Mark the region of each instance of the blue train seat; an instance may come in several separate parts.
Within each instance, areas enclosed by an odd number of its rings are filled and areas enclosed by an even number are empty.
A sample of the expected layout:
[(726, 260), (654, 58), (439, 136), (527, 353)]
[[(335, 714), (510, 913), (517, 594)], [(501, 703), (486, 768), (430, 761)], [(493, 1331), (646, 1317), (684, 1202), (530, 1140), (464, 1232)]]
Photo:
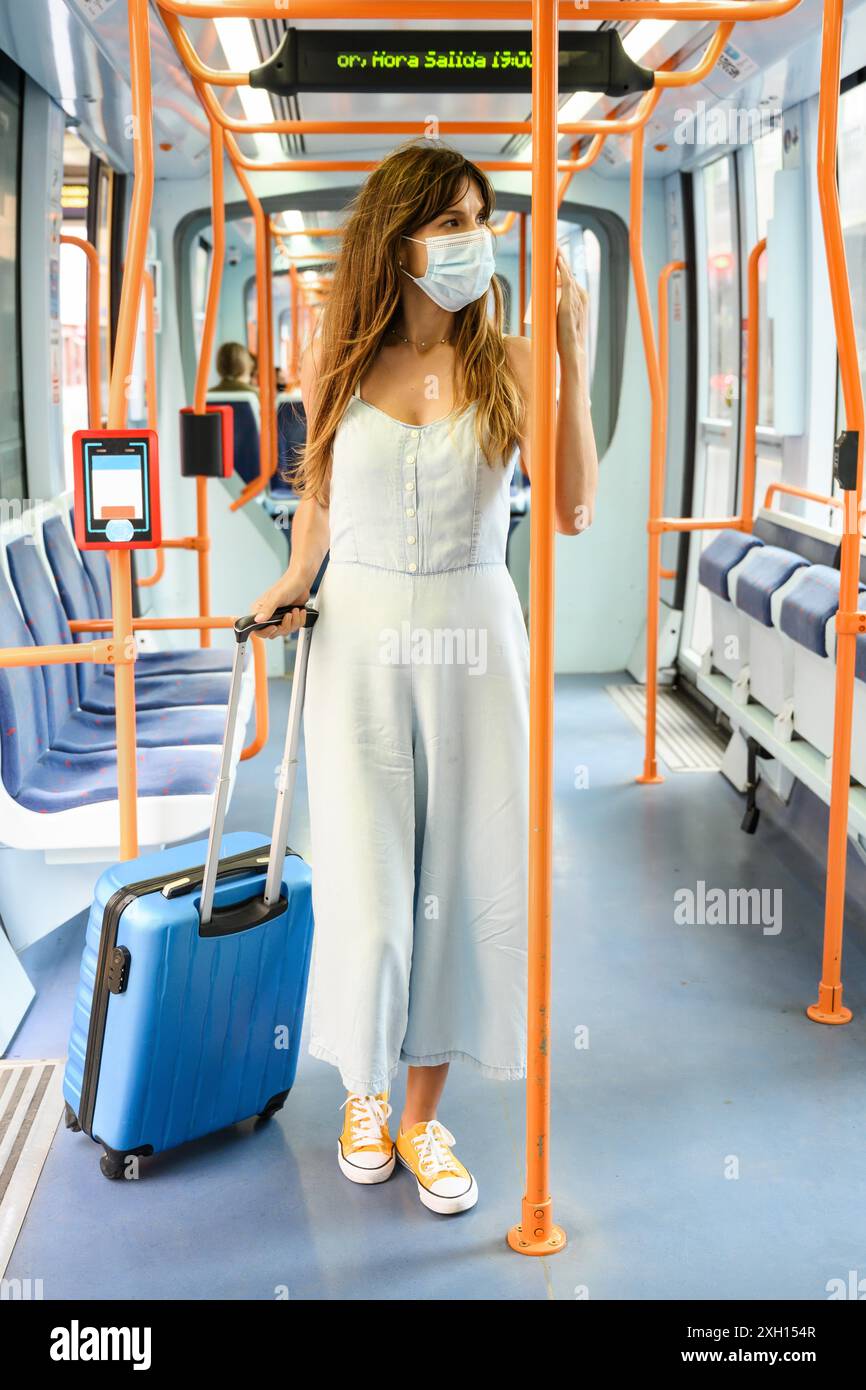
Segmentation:
[(707, 671), (716, 668), (734, 682), (748, 664), (748, 645), (749, 635), (747, 623), (734, 604), (737, 574), (750, 551), (763, 544), (758, 537), (735, 530), (722, 530), (701, 553), (699, 564), (699, 581), (709, 592), (711, 608), (711, 647), (704, 657), (704, 666)]
[[(42, 532), (46, 553), (67, 619), (84, 619), (95, 615), (96, 599), (76, 548), (62, 518), (55, 514), (45, 520)], [(146, 670), (136, 673), (136, 704), (141, 710), (151, 710), (180, 705), (226, 705), (230, 675), (220, 672), (153, 674)], [(113, 673), (104, 667), (83, 663), (76, 668), (81, 708), (100, 714), (114, 714), (114, 690)], [(76, 634), (77, 640), (90, 640), (97, 634)]]
[(206, 398), (215, 404), (228, 404), (232, 407), (234, 432), (234, 470), (244, 483), (249, 483), (259, 476), (260, 466), (260, 404), (258, 396), (250, 392), (246, 393), (212, 392)]
[(749, 696), (775, 715), (780, 715), (793, 696), (793, 656), (791, 645), (777, 628), (783, 600), (803, 578), (809, 567), (805, 558), (793, 551), (773, 545), (763, 545), (750, 550), (737, 575), (735, 605), (746, 618), (748, 630), (749, 672)]
[[(231, 653), (224, 650), (192, 648), (164, 651), (139, 651), (136, 667), (138, 675), (156, 675), (194, 673), (213, 671), (229, 672), (231, 668)], [(78, 553), (95, 598), (94, 616), (106, 619), (111, 618), (111, 596), (109, 560), (106, 551), (83, 550)]]
[[(48, 708), (42, 670), (38, 667), (0, 668), (0, 823), (3, 827), (3, 844), (26, 849), (62, 846), (110, 845), (117, 840), (117, 769), (114, 751), (63, 752), (50, 746)], [(141, 751), (138, 760), (138, 793), (144, 804), (149, 800), (156, 802), (156, 816), (143, 817), (142, 843), (159, 843), (169, 838), (168, 830), (177, 810), (169, 804), (177, 798), (202, 798), (198, 817), (210, 803), (218, 774), (219, 749), (214, 747), (166, 747)], [(0, 598), (0, 644), (10, 648), (36, 645), (8, 588)], [(47, 822), (61, 816), (55, 835), (49, 834)]]
[[(82, 751), (107, 752), (117, 747), (115, 718), (80, 709), (75, 669), (72, 665), (57, 664), (41, 668), (45, 687), (50, 745), (59, 751), (74, 752)], [(57, 645), (74, 642), (67, 620), (39, 549), (24, 536), (6, 546), (6, 558), (17, 601), (31, 635), (37, 645)], [(219, 705), (191, 708), (181, 707), (139, 711), (137, 715), (137, 737), (141, 748), (190, 745), (220, 745), (223, 735), (225, 708)], [(5, 577), (0, 573), (0, 603), (13, 602)]]
[[(835, 700), (835, 616), (838, 609), (840, 576), (839, 570), (823, 565), (814, 565), (809, 567), (799, 584), (785, 598), (780, 610), (780, 629), (792, 643), (794, 667), (793, 694), (794, 731), (808, 741), (825, 756), (829, 757), (832, 749)], [(861, 583), (859, 607), (865, 606), (866, 594)]]

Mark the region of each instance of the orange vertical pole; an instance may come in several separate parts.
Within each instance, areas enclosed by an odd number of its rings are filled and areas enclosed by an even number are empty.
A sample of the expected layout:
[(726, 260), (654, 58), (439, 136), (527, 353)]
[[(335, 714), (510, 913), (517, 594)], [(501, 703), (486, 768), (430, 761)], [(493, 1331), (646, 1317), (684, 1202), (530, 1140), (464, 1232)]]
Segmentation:
[(519, 336), (523, 336), (527, 333), (524, 322), (527, 308), (526, 282), (527, 230), (527, 217), (526, 213), (520, 213), (519, 226)]
[(88, 265), (86, 321), (86, 345), (88, 412), (88, 423), (91, 430), (99, 429), (101, 421), (101, 385), (100, 330), (99, 314), (100, 310), (99, 259), (97, 249), (87, 240), (72, 236), (60, 236), (61, 243), (78, 247), (85, 255)]
[(753, 247), (748, 258), (747, 283), (746, 395), (744, 429), (743, 478), (741, 504), (741, 530), (749, 532), (753, 530), (756, 474), (756, 435), (758, 419), (759, 359), (759, 309), (760, 305), (759, 262), (766, 249), (766, 238), (762, 238)]
[(552, 764), (554, 709), (553, 649), (556, 420), (556, 301), (558, 40), (556, 7), (547, 0), (532, 0), (533, 247), (532, 266), (532, 324), (533, 410), (531, 445), (533, 489), (530, 548), (530, 698), (527, 1084), (526, 1089), (526, 1184), (519, 1224), (511, 1227), (506, 1238), (512, 1249), (526, 1255), (550, 1255), (565, 1247), (565, 1231), (554, 1223), (549, 1185), (551, 932), (552, 904)]
[(663, 429), (664, 393), (655, 341), (649, 292), (643, 250), (643, 199), (644, 129), (641, 125), (631, 136), (632, 157), (630, 179), (630, 212), (629, 249), (651, 397), (650, 470), (649, 496), (646, 647), (646, 720), (644, 770), (636, 779), (639, 783), (654, 784), (664, 781), (658, 772), (656, 753), (658, 638), (660, 596), (661, 538), (660, 519), (663, 511), (664, 483)]
[[(217, 325), (225, 254), (224, 157), (224, 131), (211, 119), (210, 126), (213, 251), (209, 275), (208, 289), (194, 395), (194, 412), (200, 415), (206, 412), (207, 389)], [(196, 477), (196, 515), (199, 616), (208, 617), (211, 613), (208, 501), (207, 478)], [(211, 630), (203, 627), (200, 631), (200, 646), (205, 649), (211, 645)]]
[[(260, 343), (260, 396), (262, 416), (267, 415), (269, 424), (266, 477), (269, 481), (276, 468), (277, 434), (276, 425), (276, 396), (273, 307), (273, 237), (271, 231), (270, 219), (265, 217), (266, 313), (266, 349)], [(261, 371), (265, 371), (265, 380), (261, 379)]]
[(841, 961), (843, 938), (848, 836), (851, 737), (855, 671), (860, 544), (858, 521), (863, 476), (864, 404), (841, 219), (836, 172), (843, 0), (824, 0), (818, 130), (818, 189), (847, 427), (837, 442), (838, 478), (843, 491), (843, 528), (840, 565), (840, 600), (837, 620), (836, 683), (822, 969), (817, 1001), (806, 1010), (812, 1020), (830, 1024), (846, 1024), (852, 1017), (851, 1011), (842, 1003)]
[[(128, 0), (133, 137), (134, 181), (123, 279), (109, 394), (108, 429), (125, 429), (127, 416), (127, 389), (133, 362), (153, 195), (154, 178), (149, 20), (147, 0)], [(134, 669), (135, 641), (133, 634), (130, 551), (110, 551), (118, 787), (120, 818), (120, 859), (135, 858), (138, 852), (137, 819), (137, 760)]]

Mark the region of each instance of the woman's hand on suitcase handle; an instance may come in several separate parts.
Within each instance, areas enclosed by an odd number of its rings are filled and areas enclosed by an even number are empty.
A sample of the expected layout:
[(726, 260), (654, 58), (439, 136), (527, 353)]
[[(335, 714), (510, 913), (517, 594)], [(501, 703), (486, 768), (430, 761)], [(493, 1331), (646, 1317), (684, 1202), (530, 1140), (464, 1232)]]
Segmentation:
[(299, 629), (307, 623), (304, 606), (309, 596), (309, 590), (304, 590), (293, 584), (289, 586), (284, 578), (256, 600), (251, 610), (252, 616), (257, 624), (264, 622), (270, 617), (274, 617), (280, 609), (290, 609), (284, 615), (279, 623), (256, 629), (258, 636), (269, 639), (278, 636), (286, 636)]

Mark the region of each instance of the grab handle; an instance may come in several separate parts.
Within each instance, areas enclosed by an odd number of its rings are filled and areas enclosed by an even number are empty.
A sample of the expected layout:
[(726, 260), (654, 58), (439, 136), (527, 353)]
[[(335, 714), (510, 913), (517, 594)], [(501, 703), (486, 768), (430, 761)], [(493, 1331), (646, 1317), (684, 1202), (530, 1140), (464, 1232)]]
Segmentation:
[(234, 625), (234, 633), (239, 644), (245, 642), (249, 636), (256, 632), (278, 624), (284, 617), (295, 611), (301, 610), (305, 613), (304, 627), (311, 628), (314, 624), (318, 615), (317, 610), (308, 604), (304, 605), (297, 604), (277, 607), (268, 619), (257, 622), (254, 615), (248, 615), (238, 618)]

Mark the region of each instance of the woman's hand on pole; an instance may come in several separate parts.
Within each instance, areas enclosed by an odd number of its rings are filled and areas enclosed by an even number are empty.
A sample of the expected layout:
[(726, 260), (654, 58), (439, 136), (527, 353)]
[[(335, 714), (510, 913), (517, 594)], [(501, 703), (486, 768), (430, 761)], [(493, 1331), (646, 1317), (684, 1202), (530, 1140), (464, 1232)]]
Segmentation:
[(561, 249), (557, 249), (557, 266), (560, 284), (560, 297), (557, 312), (557, 349), (563, 362), (585, 365), (589, 312), (589, 297), (576, 280)]

